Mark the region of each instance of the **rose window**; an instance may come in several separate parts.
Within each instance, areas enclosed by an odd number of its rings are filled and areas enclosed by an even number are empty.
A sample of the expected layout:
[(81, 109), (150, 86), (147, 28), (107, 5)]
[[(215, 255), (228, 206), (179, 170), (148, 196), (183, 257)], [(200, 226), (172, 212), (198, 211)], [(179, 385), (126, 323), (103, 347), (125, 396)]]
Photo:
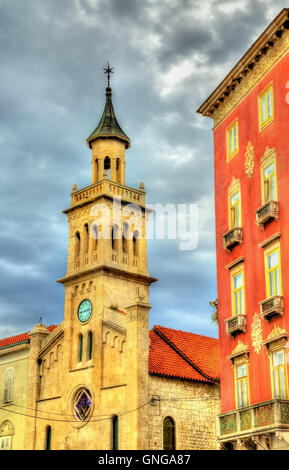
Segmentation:
[(74, 410), (77, 418), (81, 421), (85, 421), (88, 417), (90, 413), (92, 405), (92, 400), (90, 392), (87, 389), (83, 388), (77, 392), (75, 399)]

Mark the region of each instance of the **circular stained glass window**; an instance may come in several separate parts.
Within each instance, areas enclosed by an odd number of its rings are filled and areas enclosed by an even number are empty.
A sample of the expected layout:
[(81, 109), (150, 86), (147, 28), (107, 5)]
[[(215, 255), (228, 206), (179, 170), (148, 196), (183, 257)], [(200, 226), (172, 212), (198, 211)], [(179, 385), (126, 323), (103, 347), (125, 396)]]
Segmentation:
[(84, 388), (83, 388), (79, 390), (78, 391), (75, 397), (74, 404), (74, 411), (78, 420), (81, 421), (86, 421), (89, 417), (92, 407), (92, 399), (91, 394), (88, 389)]

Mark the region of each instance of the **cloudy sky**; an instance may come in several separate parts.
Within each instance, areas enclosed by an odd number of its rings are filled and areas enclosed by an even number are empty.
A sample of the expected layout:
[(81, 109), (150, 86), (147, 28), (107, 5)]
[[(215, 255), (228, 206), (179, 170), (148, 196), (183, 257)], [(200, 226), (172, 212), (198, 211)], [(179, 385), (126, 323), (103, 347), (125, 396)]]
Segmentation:
[(58, 323), (63, 319), (64, 288), (54, 281), (65, 274), (67, 251), (67, 217), (60, 212), (69, 206), (72, 184), (76, 182), (79, 188), (90, 185), (90, 154), (85, 141), (100, 119), (104, 104), (105, 79), (102, 70), (108, 59), (115, 70), (112, 81), (114, 107), (120, 124), (131, 140), (133, 146), (127, 152), (127, 184), (135, 188), (144, 180), (149, 203), (199, 204), (199, 244), (194, 251), (181, 251), (177, 240), (149, 241), (149, 273), (161, 280), (151, 287), (151, 323), (216, 336), (218, 331), (211, 321), (208, 301), (216, 297), (213, 179), (213, 148), (210, 119), (198, 116), (195, 111), (258, 36), (286, 4), (282, 1), (252, 0), (106, 0), (0, 0), (0, 201), (0, 337), (30, 330), (42, 315), (45, 324)]

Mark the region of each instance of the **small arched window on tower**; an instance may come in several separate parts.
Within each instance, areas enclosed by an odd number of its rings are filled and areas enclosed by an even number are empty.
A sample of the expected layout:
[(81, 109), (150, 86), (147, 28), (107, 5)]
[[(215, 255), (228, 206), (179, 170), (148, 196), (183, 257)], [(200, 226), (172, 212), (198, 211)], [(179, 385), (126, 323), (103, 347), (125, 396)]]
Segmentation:
[(98, 160), (97, 157), (94, 161), (94, 183), (97, 182), (98, 182), (99, 178), (98, 164)]
[(98, 228), (96, 224), (92, 224), (91, 228), (92, 246), (92, 250), (95, 251), (97, 250), (98, 242)]
[(117, 158), (116, 161), (116, 179), (117, 183), (121, 183), (121, 169), (120, 158)]
[(87, 348), (87, 360), (91, 360), (92, 359), (93, 347), (93, 335), (92, 331), (89, 331), (88, 335)]
[(119, 446), (119, 420), (117, 415), (114, 415), (112, 421), (112, 450), (118, 450)]
[(51, 426), (47, 426), (46, 428), (45, 439), (45, 450), (51, 450), (51, 443), (52, 431)]
[(89, 245), (89, 227), (87, 223), (84, 226), (84, 231), (83, 246), (83, 250), (84, 254), (86, 254), (88, 253)]
[(170, 417), (168, 416), (164, 419), (163, 424), (163, 449), (166, 450), (175, 450), (176, 446), (175, 445), (175, 425), (174, 420)]
[(4, 393), (3, 402), (6, 403), (10, 403), (13, 401), (14, 387), (14, 383), (15, 373), (13, 368), (8, 368), (5, 372), (3, 379), (4, 379)]
[(78, 362), (82, 362), (83, 352), (83, 335), (81, 334), (79, 334), (78, 341)]
[(80, 253), (80, 249), (81, 239), (79, 232), (76, 232), (75, 237), (75, 256), (76, 258), (79, 257)]
[(134, 231), (133, 236), (133, 255), (135, 256), (139, 256), (139, 233), (138, 231)]
[(107, 156), (106, 155), (104, 162), (104, 170), (108, 171), (107, 172), (107, 176), (110, 181), (111, 175), (111, 165), (110, 158)]
[(119, 229), (118, 225), (115, 224), (112, 228), (112, 237), (111, 241), (112, 249), (114, 250), (118, 250), (119, 248), (119, 240), (120, 238)]
[(128, 245), (129, 239), (128, 241), (129, 235), (129, 227), (127, 223), (125, 222), (123, 225), (122, 242), (122, 248), (124, 253), (128, 253)]

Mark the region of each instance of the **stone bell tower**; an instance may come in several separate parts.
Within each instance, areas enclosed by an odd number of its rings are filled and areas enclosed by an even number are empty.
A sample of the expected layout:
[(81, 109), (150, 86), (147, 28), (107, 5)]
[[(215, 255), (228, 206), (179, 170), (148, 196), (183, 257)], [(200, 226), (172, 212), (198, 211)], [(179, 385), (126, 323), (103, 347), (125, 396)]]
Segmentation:
[[(109, 76), (113, 69), (107, 68), (108, 80), (104, 110), (98, 125), (88, 138), (87, 143), (91, 152), (92, 184), (79, 190), (75, 184), (72, 191), (70, 207), (63, 211), (68, 217), (69, 235), (67, 273), (64, 278), (57, 280), (65, 286), (64, 343), (63, 362), (69, 369), (66, 389), (68, 404), (73, 413), (73, 395), (79, 384), (85, 384), (89, 396), (93, 401), (93, 415), (118, 416), (121, 412), (117, 426), (117, 445), (119, 449), (139, 449), (147, 447), (147, 410), (143, 405), (148, 401), (149, 299), (149, 285), (156, 280), (149, 275), (147, 264), (147, 250), (146, 231), (148, 214), (146, 210), (144, 184), (140, 183), (139, 190), (125, 186), (126, 151), (130, 146), (130, 140), (119, 125), (114, 112)], [(90, 445), (88, 432), (86, 432), (86, 448), (109, 449), (116, 445), (112, 440), (111, 422), (95, 423)], [(101, 438), (96, 445), (95, 435)], [(68, 434), (73, 441), (73, 433)]]

